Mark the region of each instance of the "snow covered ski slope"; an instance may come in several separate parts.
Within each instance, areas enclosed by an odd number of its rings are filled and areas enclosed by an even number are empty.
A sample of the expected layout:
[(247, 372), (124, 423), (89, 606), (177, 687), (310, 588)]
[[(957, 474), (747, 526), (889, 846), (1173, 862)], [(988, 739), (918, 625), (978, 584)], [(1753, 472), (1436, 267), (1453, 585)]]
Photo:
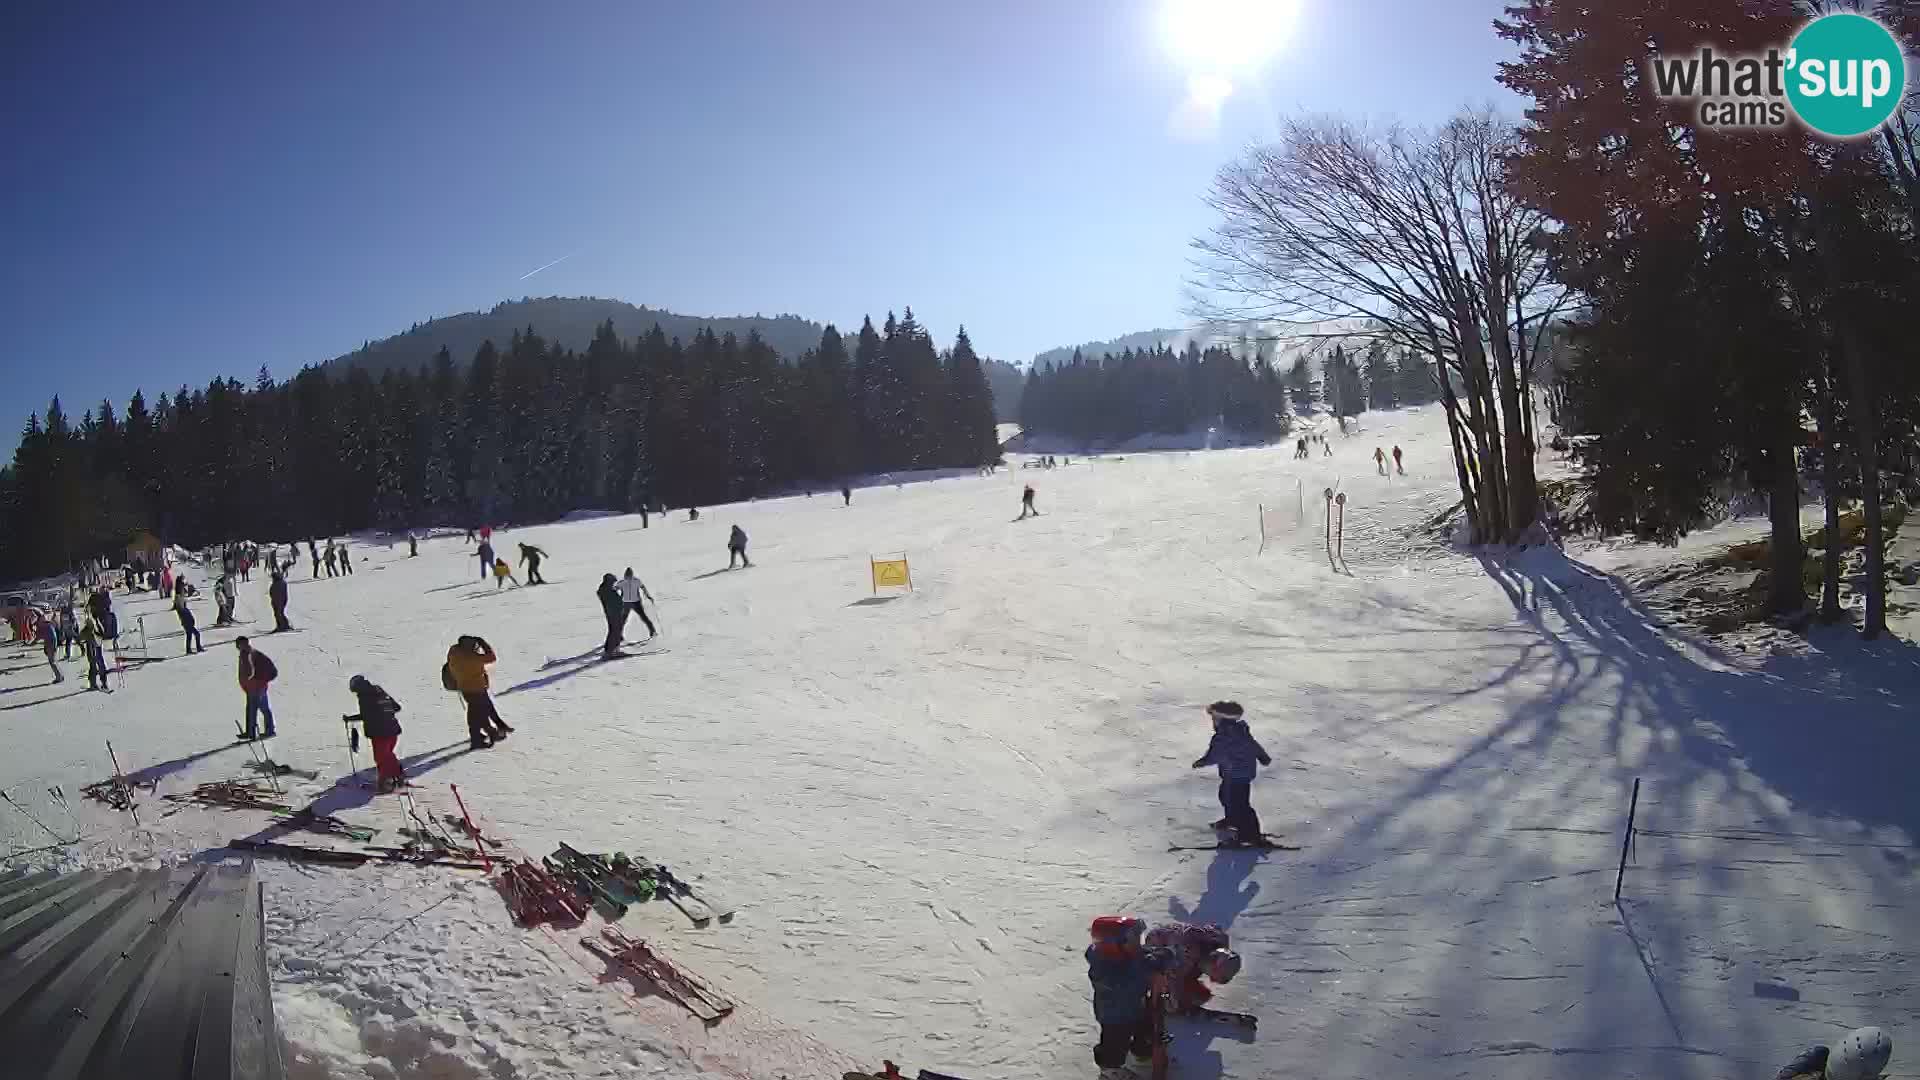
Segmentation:
[[(399, 837), (398, 800), (344, 784), (348, 677), (364, 673), (403, 703), (401, 745), (425, 806), (452, 813), (451, 782), (480, 819), (537, 858), (559, 844), (657, 859), (738, 912), (699, 929), (667, 903), (637, 907), (620, 923), (742, 1006), (711, 1029), (590, 961), (567, 932), (518, 929), (479, 873), (378, 863), (355, 869), (262, 861), (277, 1003), (297, 1077), (565, 1077), (699, 1074), (831, 1078), (890, 1059), (978, 1080), (1093, 1075), (1085, 928), (1107, 911), (1214, 921), (1228, 927), (1246, 968), (1213, 1004), (1259, 1015), (1257, 1033), (1218, 1023), (1176, 1031), (1174, 1077), (1753, 1080), (1806, 1044), (1872, 1022), (1894, 1035), (1896, 1076), (1919, 1055), (1913, 705), (1920, 672), (1909, 646), (1818, 639), (1812, 654), (1742, 664), (1659, 633), (1604, 569), (1549, 552), (1483, 559), (1422, 543), (1413, 529), (1454, 500), (1444, 423), (1431, 409), (1371, 416), (1328, 457), (1294, 462), (1292, 442), (1266, 449), (1131, 455), (855, 491), (703, 509), (699, 522), (613, 517), (499, 533), (546, 549), (548, 586), (495, 591), (459, 538), (357, 551), (354, 577), (292, 581), (293, 634), (271, 635), (261, 576), (242, 589), (243, 628), (277, 664), (275, 756), (320, 778), (289, 777), (290, 800)], [(201, 617), (208, 653), (188, 657), (159, 600), (118, 601), (124, 622), (144, 612), (161, 661), (129, 673), (117, 694), (80, 693), (82, 664), (55, 688), (36, 652), (0, 652), (0, 786), (59, 832), (69, 823), (45, 790), (58, 783), (77, 805), (83, 843), (13, 861), (98, 865), (203, 857), (270, 824), (265, 813), (175, 806), (143, 794), (140, 827), (76, 793), (109, 773), (104, 743), (162, 795), (243, 772), (233, 634)], [(1265, 827), (1301, 852), (1166, 851), (1211, 839), (1215, 777), (1187, 767), (1207, 744), (1206, 702), (1236, 698), (1275, 762), (1252, 787)], [(493, 692), (515, 735), (493, 750), (469, 751), (460, 706), (438, 683), (446, 648), (459, 633), (481, 634), (499, 650)], [(604, 626), (593, 589), (631, 565), (654, 593), (662, 639), (628, 660), (594, 662)], [(1344, 575), (1329, 570), (1315, 492), (1335, 484), (1348, 496)], [(1643, 777), (1639, 836), (1619, 909), (1611, 901), (1628, 789)], [(915, 590), (871, 593), (868, 555), (908, 556)], [(1304, 490), (1307, 519), (1260, 547), (1258, 504), (1290, 514)], [(6, 851), (53, 841), (0, 803)], [(752, 569), (723, 570), (732, 523), (751, 534)], [(1411, 476), (1376, 476), (1372, 449), (1399, 444)], [(1042, 516), (1015, 522), (1028, 481)]]

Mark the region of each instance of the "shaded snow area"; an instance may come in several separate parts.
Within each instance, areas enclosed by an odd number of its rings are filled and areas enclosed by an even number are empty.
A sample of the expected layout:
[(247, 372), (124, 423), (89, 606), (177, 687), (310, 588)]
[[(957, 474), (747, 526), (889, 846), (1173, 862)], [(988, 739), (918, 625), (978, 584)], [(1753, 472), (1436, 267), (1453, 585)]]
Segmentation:
[[(292, 582), (294, 633), (260, 640), (278, 666), (276, 755), (320, 779), (292, 778), (290, 799), (377, 828), (388, 845), (405, 823), (394, 798), (342, 785), (347, 677), (362, 672), (396, 695), (423, 809), (452, 814), (451, 782), (488, 827), (538, 857), (562, 842), (660, 859), (741, 911), (701, 930), (666, 904), (637, 907), (620, 924), (742, 1004), (711, 1029), (592, 958), (574, 932), (517, 929), (481, 873), (375, 863), (356, 869), (262, 861), (276, 999), (296, 1078), (726, 1076), (832, 1078), (886, 1059), (982, 1080), (1093, 1075), (1085, 949), (1088, 921), (1108, 911), (1219, 922), (1246, 964), (1215, 1004), (1260, 1014), (1259, 1030), (1176, 1027), (1174, 1077), (1755, 1080), (1805, 1045), (1871, 1022), (1895, 1037), (1895, 1076), (1920, 1075), (1915, 704), (1920, 672), (1910, 645), (1818, 635), (1795, 657), (1734, 658), (1661, 631), (1616, 576), (1552, 550), (1479, 558), (1419, 538), (1456, 497), (1443, 420), (1433, 408), (1366, 416), (1330, 457), (1293, 461), (1293, 447), (1113, 456), (859, 491), (704, 509), (699, 522), (598, 518), (501, 534), (546, 548), (551, 586), (494, 591), (459, 537), (357, 552), (354, 577)], [(113, 696), (49, 686), (33, 652), (0, 653), (5, 790), (59, 831), (68, 821), (44, 792), (107, 777), (106, 741), (162, 795), (244, 772), (231, 630), (206, 629), (209, 653), (188, 658), (158, 600), (120, 601), (170, 658), (131, 672)], [(140, 823), (83, 801), (84, 843), (13, 862), (96, 865), (203, 857), (269, 824), (264, 813), (177, 805), (143, 793)], [(1301, 852), (1168, 852), (1211, 836), (1216, 779), (1189, 766), (1207, 744), (1206, 702), (1238, 698), (1275, 762), (1253, 786), (1253, 804)], [(519, 731), (498, 749), (468, 752), (458, 701), (439, 688), (439, 663), (457, 633), (481, 633), (498, 648), (498, 709)], [(660, 599), (657, 652), (604, 664), (582, 659), (603, 634), (595, 583), (631, 564)], [(1329, 569), (1320, 490), (1346, 493), (1345, 574)], [(905, 551), (916, 590), (872, 596), (867, 558)], [(1629, 793), (1640, 777), (1640, 826), (1619, 908), (1611, 902)], [(8, 851), (51, 841), (11, 807), (0, 806)], [(728, 525), (751, 533), (753, 569), (724, 571)], [(1378, 477), (1370, 454), (1398, 443), (1410, 476)], [(240, 611), (265, 629), (264, 582), (256, 574)], [(1044, 516), (1015, 521), (1027, 481)]]

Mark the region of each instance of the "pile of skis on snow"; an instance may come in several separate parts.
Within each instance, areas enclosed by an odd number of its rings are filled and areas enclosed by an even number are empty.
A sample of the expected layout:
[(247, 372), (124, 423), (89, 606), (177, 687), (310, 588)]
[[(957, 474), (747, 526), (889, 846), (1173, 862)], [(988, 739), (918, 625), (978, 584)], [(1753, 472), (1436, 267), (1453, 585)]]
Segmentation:
[(663, 996), (670, 998), (708, 1025), (715, 1024), (734, 1011), (734, 1004), (684, 969), (662, 956), (643, 940), (629, 937), (613, 926), (602, 930), (605, 945), (590, 938), (580, 939), (583, 946), (600, 957), (616, 970), (623, 970), (645, 979)]
[(525, 926), (547, 921), (577, 926), (589, 909), (598, 909), (610, 922), (624, 917), (630, 906), (661, 898), (670, 902), (698, 927), (731, 920), (733, 912), (702, 896), (665, 866), (630, 858), (625, 852), (589, 855), (563, 843), (538, 866), (523, 860), (504, 874), (501, 888), (518, 922)]
[(222, 780), (203, 783), (188, 792), (172, 793), (161, 797), (172, 803), (208, 805), (227, 808), (265, 811), (280, 819), (285, 826), (303, 831), (344, 837), (362, 843), (371, 842), (377, 830), (353, 825), (333, 815), (320, 815), (307, 808), (295, 808), (279, 800), (279, 793), (267, 789), (259, 780)]

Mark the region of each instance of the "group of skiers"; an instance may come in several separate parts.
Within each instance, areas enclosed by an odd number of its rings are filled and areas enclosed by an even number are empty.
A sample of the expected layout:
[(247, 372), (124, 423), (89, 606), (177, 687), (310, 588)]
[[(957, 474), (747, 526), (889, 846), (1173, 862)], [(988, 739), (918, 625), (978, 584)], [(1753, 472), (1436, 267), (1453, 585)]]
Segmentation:
[[(1402, 460), (1403, 455), (1400, 447), (1395, 445), (1391, 452), (1395, 473), (1405, 476)], [(1386, 463), (1386, 455), (1380, 447), (1376, 447), (1374, 458), (1379, 475), (1387, 476)]]
[(319, 548), (315, 539), (310, 538), (307, 542), (312, 564), (312, 577), (320, 578), (323, 564), (326, 577), (351, 575), (354, 571), (346, 544), (330, 538), (323, 554)]
[(1126, 915), (1104, 915), (1094, 919), (1089, 930), (1092, 941), (1085, 953), (1093, 993), (1092, 1006), (1099, 1033), (1093, 1056), (1104, 1080), (1125, 1080), (1132, 1075), (1125, 1067), (1129, 1053), (1143, 1062), (1153, 1057), (1165, 1016), (1209, 1016), (1205, 1003), (1212, 997), (1207, 983), (1228, 984), (1241, 970), (1241, 958), (1231, 950), (1228, 932), (1214, 924), (1169, 923), (1149, 928), (1143, 919)]

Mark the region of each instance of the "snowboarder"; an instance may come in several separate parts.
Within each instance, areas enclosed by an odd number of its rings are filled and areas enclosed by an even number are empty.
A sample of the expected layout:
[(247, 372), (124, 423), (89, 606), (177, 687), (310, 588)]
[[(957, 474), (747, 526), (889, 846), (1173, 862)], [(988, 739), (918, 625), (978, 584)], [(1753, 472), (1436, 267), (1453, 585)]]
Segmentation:
[(1176, 1015), (1201, 1012), (1213, 993), (1202, 978), (1219, 986), (1230, 982), (1241, 968), (1241, 958), (1231, 950), (1229, 936), (1224, 929), (1212, 924), (1169, 923), (1155, 926), (1145, 934), (1147, 948), (1161, 950), (1166, 954), (1170, 1012)]
[(512, 580), (517, 589), (522, 584), (512, 573), (510, 564), (504, 559), (496, 559), (492, 568), (496, 583), (496, 591), (503, 587), (506, 581)]
[(173, 608), (182, 628), (183, 634), (186, 640), (186, 655), (191, 655), (196, 651), (204, 652), (204, 644), (200, 639), (201, 635), (197, 628), (195, 618), (188, 604), (188, 599), (184, 591), (177, 589), (173, 599)]
[(338, 562), (343, 575), (351, 575), (353, 572), (346, 543), (342, 542), (337, 549)]
[(54, 684), (64, 683), (64, 676), (59, 667), (56, 655), (58, 647), (59, 633), (57, 625), (53, 620), (41, 620), (40, 629), (41, 644), (46, 661), (52, 671)]
[(1025, 485), (1022, 498), (1022, 510), (1018, 520), (1023, 520), (1030, 516), (1040, 516), (1034, 505), (1035, 493), (1034, 488), (1030, 485)]
[(349, 689), (357, 699), (359, 713), (342, 718), (349, 722), (359, 722), (371, 744), (377, 772), (378, 791), (391, 791), (407, 785), (404, 769), (395, 752), (397, 740), (402, 731), (396, 716), (402, 707), (383, 688), (370, 682), (364, 675), (354, 675), (349, 682)]
[(408, 535), (409, 553), (409, 558), (418, 557), (418, 539), (415, 533), (409, 531)]
[(628, 609), (639, 616), (647, 628), (649, 641), (656, 636), (657, 632), (642, 603), (642, 598), (649, 602), (656, 602), (642, 582), (635, 576), (632, 567), (627, 567), (619, 585), (620, 597)]
[(309, 551), (312, 561), (312, 576), (317, 579), (321, 576), (321, 558), (315, 541), (311, 536), (308, 542)]
[(1400, 475), (1405, 475), (1402, 463), (1402, 449), (1396, 444), (1392, 449), (1392, 456), (1395, 472)]
[(728, 544), (729, 558), (729, 569), (734, 569), (737, 561), (747, 567), (751, 568), (752, 564), (746, 553), (748, 539), (747, 534), (735, 523), (731, 528)]
[(1262, 836), (1259, 820), (1250, 803), (1250, 786), (1257, 773), (1257, 765), (1271, 765), (1271, 758), (1251, 734), (1243, 715), (1243, 707), (1234, 701), (1217, 701), (1207, 707), (1214, 731), (1205, 753), (1191, 765), (1195, 769), (1210, 765), (1216, 766), (1220, 777), (1219, 796), (1224, 815), (1214, 826), (1230, 829), (1239, 845), (1254, 845), (1260, 843)]
[(1385, 464), (1385, 452), (1377, 446), (1373, 456), (1376, 463), (1378, 474), (1383, 476), (1387, 475)]
[[(261, 738), (275, 738), (274, 721), (268, 696), (269, 685), (277, 676), (277, 670), (266, 654), (253, 649), (248, 638), (243, 636), (234, 639), (238, 655), (238, 682), (246, 698), (245, 727), (238, 741), (251, 741)], [(257, 726), (257, 720), (263, 716), (265, 724), (263, 733)]]
[(487, 668), (498, 659), (488, 642), (478, 636), (462, 635), (448, 651), (446, 667), (452, 682), (465, 701), (471, 748), (477, 749), (490, 748), (513, 731), (499, 716), (490, 696), (490, 678)]
[(546, 584), (545, 580), (540, 576), (540, 562), (547, 554), (541, 548), (521, 542), (518, 546), (522, 564), (526, 567), (528, 575), (527, 585)]
[(480, 542), (476, 555), (480, 559), (481, 568), (480, 579), (484, 581), (488, 573), (492, 570), (495, 554), (490, 544), (484, 540)]
[(603, 650), (603, 658), (612, 659), (623, 640), (623, 630), (627, 614), (627, 609), (614, 575), (607, 572), (595, 593), (602, 607), (607, 624), (607, 634)]
[(1130, 1080), (1132, 1075), (1125, 1067), (1129, 1051), (1137, 1060), (1148, 1061), (1153, 1053), (1155, 1035), (1149, 1000), (1151, 985), (1167, 964), (1164, 953), (1144, 946), (1144, 922), (1136, 917), (1107, 915), (1094, 918), (1090, 931), (1092, 942), (1086, 952), (1094, 1016), (1100, 1031), (1093, 1058), (1101, 1070), (1102, 1080)]
[(275, 621), (274, 633), (293, 629), (286, 616), (289, 590), (285, 573), (275, 573), (271, 579), (268, 594)]
[(1833, 1048), (1818, 1044), (1810, 1046), (1791, 1062), (1776, 1073), (1775, 1080), (1879, 1080), (1891, 1060), (1892, 1044), (1888, 1036), (1879, 1028), (1865, 1027), (1850, 1032)]
[(843, 506), (850, 507), (851, 497), (851, 490), (849, 485), (843, 484), (840, 491), (843, 497)]

